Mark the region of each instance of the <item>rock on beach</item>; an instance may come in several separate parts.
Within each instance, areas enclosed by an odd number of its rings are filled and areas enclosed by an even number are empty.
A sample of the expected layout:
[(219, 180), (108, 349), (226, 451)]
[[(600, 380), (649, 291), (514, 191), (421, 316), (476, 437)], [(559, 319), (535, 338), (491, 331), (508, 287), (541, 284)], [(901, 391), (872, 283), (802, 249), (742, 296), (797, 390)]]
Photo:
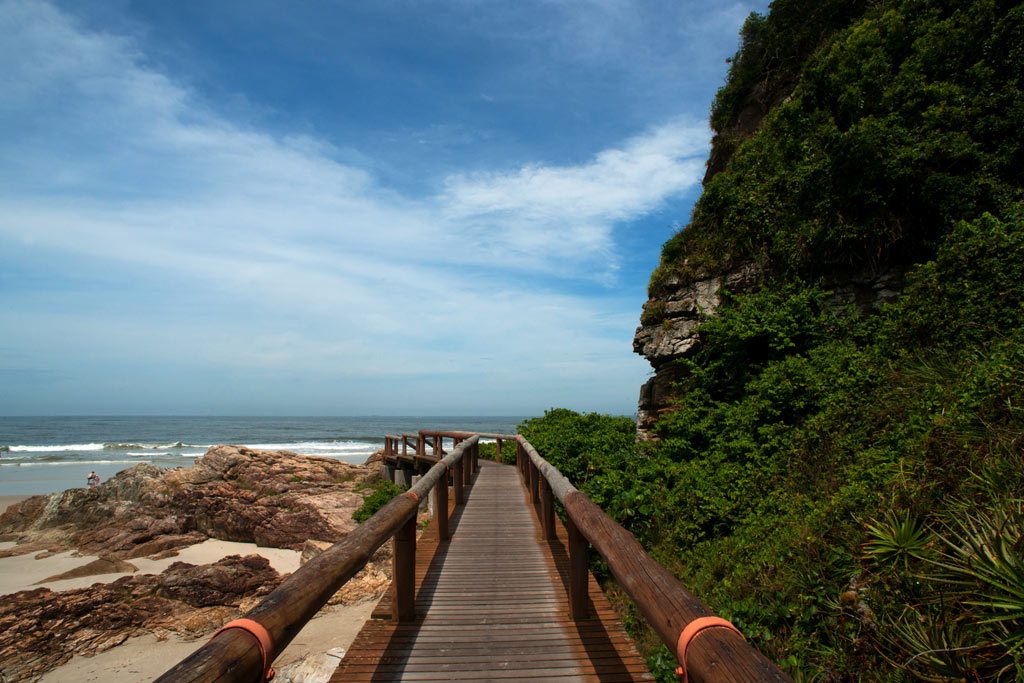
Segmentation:
[[(170, 557), (186, 546), (212, 539), (315, 552), (338, 541), (357, 526), (351, 515), (364, 501), (359, 489), (377, 473), (377, 467), (351, 465), (337, 460), (221, 445), (213, 447), (192, 467), (166, 470), (144, 463), (119, 473), (98, 486), (27, 498), (0, 515), (0, 539), (16, 545), (0, 551), (1, 558), (30, 553), (41, 559), (68, 550), (99, 558), (74, 571), (47, 577), (43, 582), (112, 571), (135, 572), (131, 559)], [(160, 574), (134, 574), (84, 588), (55, 592), (45, 587), (4, 595), (5, 608), (0, 616), (0, 673), (9, 681), (34, 680), (78, 654), (93, 655), (143, 633), (199, 638), (249, 610), (284, 578), (260, 555), (234, 555), (209, 564), (173, 563)], [(391, 579), (385, 550), (331, 602), (348, 604), (380, 595)]]

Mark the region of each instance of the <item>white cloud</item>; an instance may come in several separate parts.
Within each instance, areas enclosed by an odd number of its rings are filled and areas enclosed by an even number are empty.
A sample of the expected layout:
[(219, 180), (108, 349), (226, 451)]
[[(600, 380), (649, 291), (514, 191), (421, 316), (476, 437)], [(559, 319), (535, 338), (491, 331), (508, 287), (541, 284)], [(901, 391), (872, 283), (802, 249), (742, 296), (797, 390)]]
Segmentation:
[(527, 166), (516, 171), (450, 177), (440, 203), (445, 216), (454, 223), (471, 225), (499, 249), (533, 257), (530, 263), (564, 264), (567, 257), (588, 268), (596, 257), (614, 263), (613, 224), (638, 218), (692, 188), (699, 180), (707, 150), (708, 133), (704, 125), (679, 119), (625, 142), (621, 148), (603, 150), (588, 164), (567, 167)]
[[(303, 333), (256, 329), (242, 352), (235, 333), (200, 334), (201, 326), (180, 320), (186, 339), (129, 351), (150, 362), (183, 353), (214, 365), (281, 368), (366, 377), (424, 372), (538, 372), (549, 379), (591, 381), (589, 373), (642, 373), (642, 362), (630, 356), (628, 339), (640, 302), (540, 292), (520, 284), (528, 276), (557, 276), (571, 280), (609, 282), (618, 263), (614, 226), (643, 216), (699, 183), (709, 135), (703, 123), (675, 119), (595, 154), (589, 162), (574, 166), (534, 165), (447, 178), (442, 193), (425, 199), (406, 197), (382, 185), (367, 170), (337, 161), (330, 143), (306, 136), (278, 137), (222, 119), (192, 91), (148, 66), (141, 46), (131, 38), (87, 31), (45, 2), (9, 0), (0, 3), (0, 30), (6, 35), (0, 53), (0, 120), (6, 129), (0, 140), (0, 235), (40, 248), (83, 254), (192, 285), (195, 306), (210, 297), (249, 302), (267, 322), (302, 319)], [(117, 325), (128, 339), (148, 324), (97, 316), (96, 325)], [(98, 345), (104, 335), (82, 335)]]

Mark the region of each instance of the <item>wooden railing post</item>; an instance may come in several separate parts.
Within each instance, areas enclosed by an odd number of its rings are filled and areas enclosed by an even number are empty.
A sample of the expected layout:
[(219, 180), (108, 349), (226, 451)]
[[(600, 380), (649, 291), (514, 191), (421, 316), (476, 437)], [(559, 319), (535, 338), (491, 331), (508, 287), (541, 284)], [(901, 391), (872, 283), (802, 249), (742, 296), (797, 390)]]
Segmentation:
[(448, 521), (448, 474), (447, 472), (440, 477), (435, 487), (435, 492), (434, 504), (435, 510), (435, 523), (437, 527), (439, 541), (445, 541), (449, 539)]
[(393, 583), (395, 592), (393, 602), (393, 618), (398, 621), (411, 621), (415, 619), (415, 563), (416, 541), (416, 517), (414, 513), (409, 519), (394, 535), (393, 570)]
[(540, 477), (541, 491), (541, 519), (543, 532), (545, 540), (556, 540), (554, 507), (552, 490), (546, 478)]
[(532, 463), (528, 463), (530, 499), (533, 504), (536, 508), (539, 503), (539, 486), (540, 472)]
[(568, 534), (569, 570), (569, 598), (570, 618), (575, 621), (588, 619), (588, 543), (571, 518), (566, 523)]
[(456, 506), (463, 505), (465, 501), (464, 492), (464, 484), (463, 473), (464, 467), (463, 462), (461, 459), (454, 467), (452, 471), (455, 502)]
[(436, 457), (440, 457), (443, 450), (442, 445), (442, 437), (439, 435), (435, 435), (433, 443), (433, 455)]
[(468, 488), (471, 483), (472, 474), (473, 470), (471, 453), (466, 452), (462, 460), (463, 488)]

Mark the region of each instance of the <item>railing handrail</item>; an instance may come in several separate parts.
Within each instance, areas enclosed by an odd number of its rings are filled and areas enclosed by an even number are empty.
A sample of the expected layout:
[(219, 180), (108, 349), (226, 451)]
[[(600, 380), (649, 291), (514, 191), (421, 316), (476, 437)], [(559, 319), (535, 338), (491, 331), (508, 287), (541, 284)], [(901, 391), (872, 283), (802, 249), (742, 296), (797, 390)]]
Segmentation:
[(411, 489), (395, 497), (368, 520), (362, 523), (342, 540), (302, 565), (243, 618), (254, 622), (270, 636), (271, 651), (264, 653), (257, 639), (239, 629), (222, 630), (195, 652), (157, 679), (159, 683), (230, 681), (247, 682), (265, 680), (265, 668), (291, 641), (299, 631), (327, 602), (334, 593), (363, 567), (381, 545), (394, 535), (408, 529), (411, 522), (414, 542), (416, 512), (420, 504), (449, 470), (460, 471), (464, 454), (474, 451), (479, 437), (469, 437), (431, 467)]
[[(480, 437), (514, 441), (517, 446), (517, 462), (534, 504), (543, 505), (540, 514), (546, 540), (554, 538), (552, 497), (565, 507), (569, 537), (570, 573), (570, 611), (574, 619), (586, 618), (586, 543), (590, 543), (606, 561), (612, 574), (664, 642), (675, 653), (685, 647), (681, 661), (691, 681), (791, 681), (789, 677), (743, 639), (739, 632), (725, 628), (707, 628), (687, 651), (683, 632), (692, 633), (694, 622), (714, 616), (712, 612), (648, 554), (630, 533), (622, 528), (537, 452), (523, 436), (420, 430), (420, 444), (429, 436), (460, 439), (451, 452), (435, 462), (409, 490), (399, 495), (340, 541), (304, 564), (243, 618), (257, 630), (263, 629), (271, 644), (265, 653), (258, 634), (235, 629), (222, 630), (198, 650), (156, 680), (160, 683), (192, 681), (264, 681), (270, 663), (344, 583), (357, 573), (388, 538), (395, 537), (393, 613), (402, 622), (413, 617), (416, 510), (432, 489), (436, 494), (435, 511), (440, 539), (448, 538), (447, 473), (452, 471), (456, 505), (463, 503), (463, 491), (475, 466)], [(406, 436), (387, 435), (386, 441)]]
[[(517, 442), (531, 465), (562, 504), (567, 514), (571, 546), (574, 532), (578, 530), (606, 561), (612, 574), (670, 650), (679, 656), (680, 648), (685, 652), (680, 663), (692, 681), (792, 681), (789, 677), (742, 637), (740, 633), (729, 628), (707, 628), (693, 646), (686, 650), (683, 640), (684, 629), (696, 620), (715, 616), (713, 612), (683, 586), (672, 574), (649, 555), (635, 538), (580, 491), (556, 468), (545, 460), (525, 438), (520, 436)], [(531, 483), (532, 494), (537, 501), (536, 484)]]

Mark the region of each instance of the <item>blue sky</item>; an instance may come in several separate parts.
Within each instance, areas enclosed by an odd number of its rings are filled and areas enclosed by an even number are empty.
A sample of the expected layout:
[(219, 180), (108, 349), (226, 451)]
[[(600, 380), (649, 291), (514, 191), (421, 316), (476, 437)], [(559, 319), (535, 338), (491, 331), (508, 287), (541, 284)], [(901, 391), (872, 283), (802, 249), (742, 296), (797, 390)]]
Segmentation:
[(88, 3), (0, 0), (0, 272), (0, 414), (534, 415), (551, 406), (631, 415), (650, 367), (630, 347), (660, 246), (689, 216), (704, 169), (710, 135), (706, 116), (745, 17), (768, 2), (567, 0), (322, 2), (109, 0)]

